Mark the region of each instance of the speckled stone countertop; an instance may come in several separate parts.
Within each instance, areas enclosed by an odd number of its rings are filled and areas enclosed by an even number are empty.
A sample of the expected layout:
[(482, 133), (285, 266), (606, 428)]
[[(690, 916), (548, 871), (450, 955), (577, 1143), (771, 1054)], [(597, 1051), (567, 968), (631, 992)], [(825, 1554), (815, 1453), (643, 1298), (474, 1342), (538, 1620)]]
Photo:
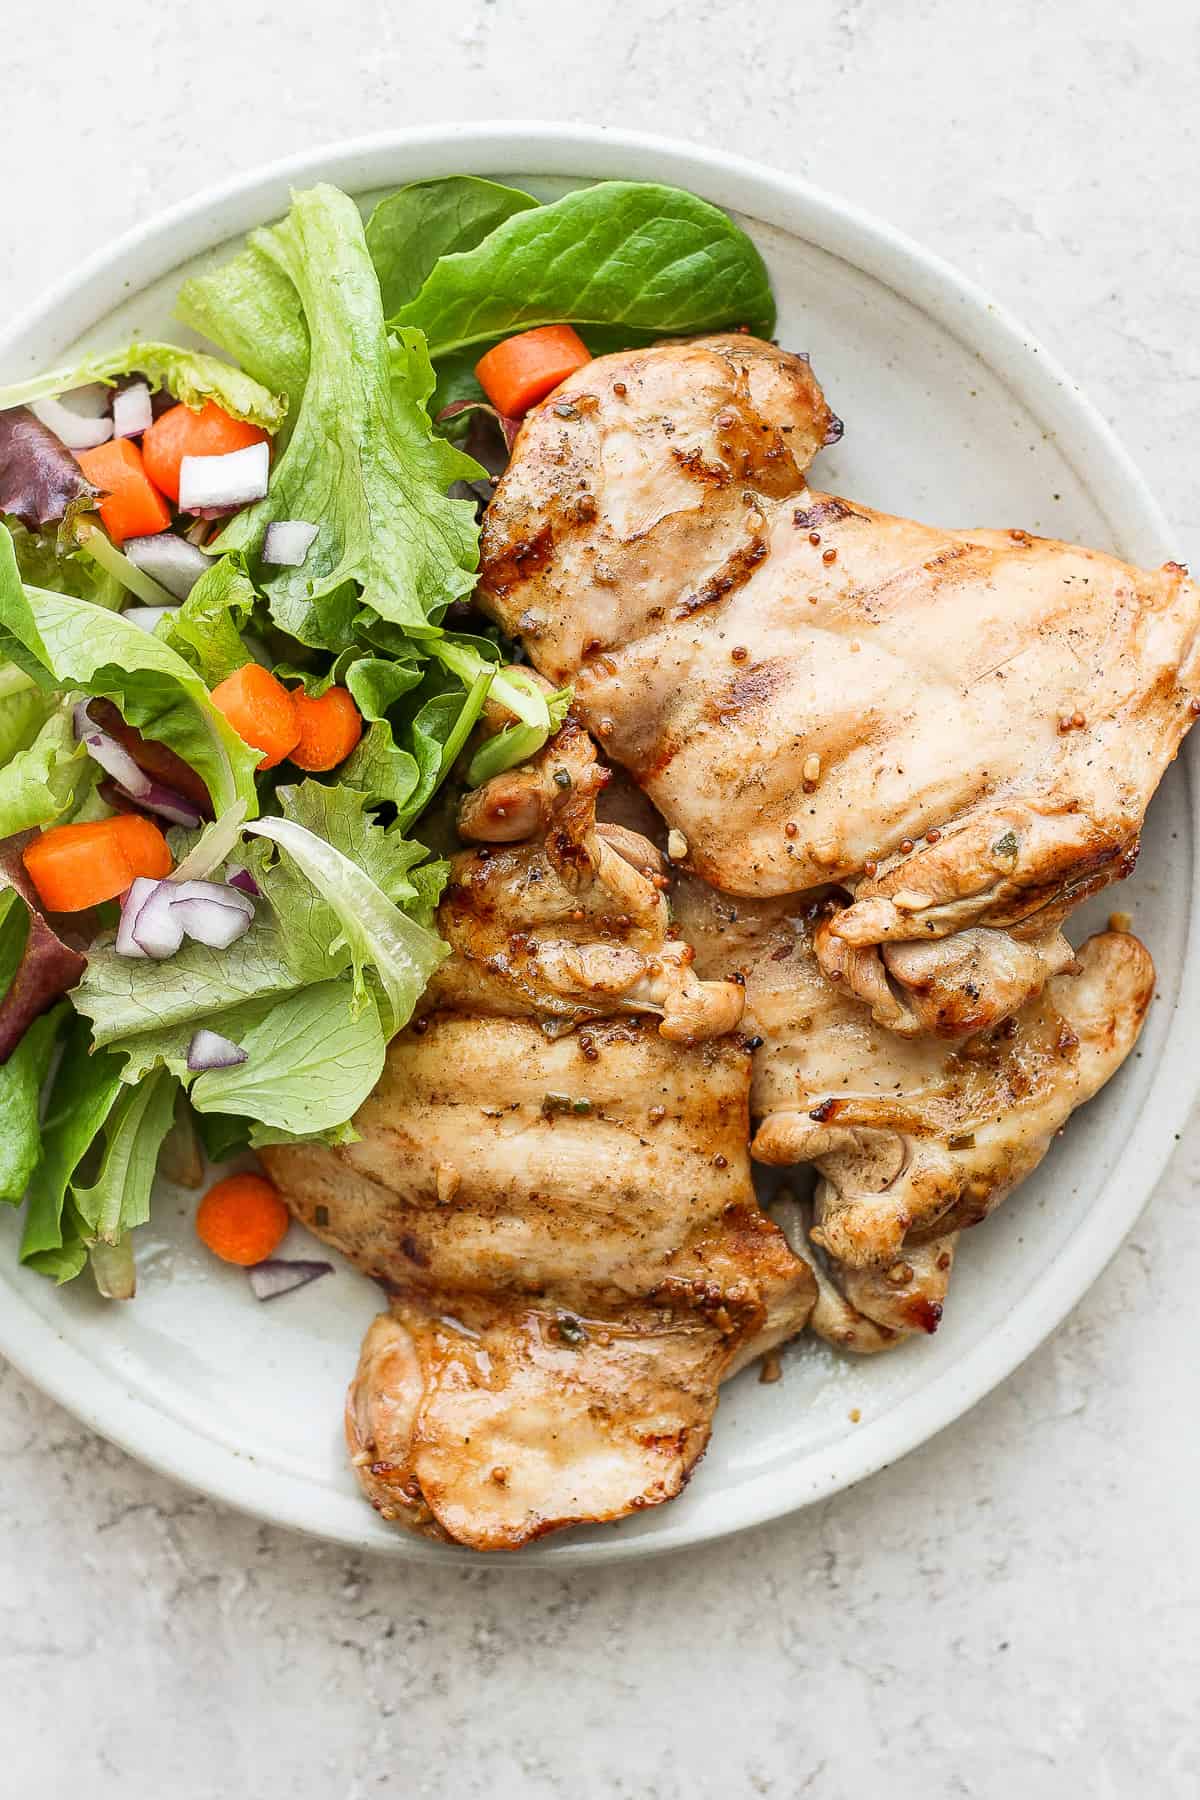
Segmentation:
[[(583, 1575), (492, 1568), (411, 1569), (317, 1545), (233, 1515), (145, 1471), (1, 1369), (0, 1792), (15, 1799), (362, 1800), (373, 1794), (681, 1800), (754, 1796), (921, 1800), (944, 1796), (1188, 1800), (1200, 1791), (1195, 1296), (1200, 1287), (1200, 1131), (1192, 1126), (1140, 1227), (1054, 1340), (965, 1420), (865, 1486), (767, 1530), (669, 1560)], [(99, 6), (24, 7), (5, 33), (0, 162), (6, 172), (0, 287), (5, 308), (22, 304), (104, 239), (214, 179), (324, 139), (449, 117), (550, 116), (647, 128), (733, 149), (798, 172), (874, 210), (949, 258), (1010, 306), (1077, 374), (1146, 471), (1178, 529), (1179, 556), (1200, 558), (1200, 271), (1197, 201), (1200, 14), (1185, 0), (1146, 0), (1127, 10), (1076, 0), (688, 0), (468, 0), (441, 10), (403, 0), (215, 0), (200, 11), (122, 0)]]

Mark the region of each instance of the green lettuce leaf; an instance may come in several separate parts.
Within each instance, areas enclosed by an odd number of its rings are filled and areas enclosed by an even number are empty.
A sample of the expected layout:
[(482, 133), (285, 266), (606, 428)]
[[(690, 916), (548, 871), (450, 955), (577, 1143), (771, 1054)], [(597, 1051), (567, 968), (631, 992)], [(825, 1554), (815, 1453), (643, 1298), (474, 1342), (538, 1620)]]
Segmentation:
[(302, 566), (255, 569), (277, 625), (308, 645), (339, 651), (349, 645), (360, 603), (409, 630), (426, 633), (448, 603), (473, 588), (478, 536), (473, 502), (448, 498), (451, 483), (478, 474), (477, 464), (433, 433), (425, 407), (435, 382), (421, 335), (411, 330), (390, 343), (384, 329), (378, 285), (355, 204), (336, 189), (323, 185), (296, 196), (287, 219), (254, 239), (288, 277), (301, 296), (314, 352), (293, 435), (274, 468), (268, 496), (233, 519), (212, 548), (258, 554), (271, 521), (296, 518), (319, 524), (319, 533)]
[[(372, 998), (358, 1013), (351, 1012), (347, 983), (327, 980), (277, 1003), (261, 1022), (240, 1039), (248, 1059), (235, 1067), (203, 1073), (193, 1083), (189, 1098), (198, 1112), (247, 1116), (268, 1129), (292, 1137), (313, 1137), (337, 1129), (350, 1119), (378, 1081), (384, 1066), (385, 1042), (378, 1009)], [(251, 1142), (265, 1141), (261, 1133), (253, 1132)]]
[(195, 670), (209, 689), (214, 688), (232, 672), (252, 659), (240, 636), (254, 608), (256, 595), (242, 558), (230, 555), (220, 558), (198, 580), (185, 601), (173, 613), (161, 619), (154, 634), (178, 654)]
[(220, 952), (190, 941), (173, 957), (159, 963), (119, 956), (110, 944), (92, 948), (84, 977), (72, 996), (77, 1010), (91, 1020), (96, 1044), (118, 1051), (121, 1079), (133, 1083), (158, 1066), (185, 1078), (187, 1048), (195, 1029), (206, 1025), (237, 1041), (281, 996), (332, 973), (322, 945), (306, 935), (302, 912), (294, 917), (295, 940), (286, 945), (276, 923), (260, 908), (260, 916), (249, 933)]
[(257, 806), (254, 775), (259, 753), (246, 745), (212, 703), (208, 689), (187, 662), (157, 638), (90, 602), (21, 585), (9, 533), (0, 529), (0, 654), (8, 657), (45, 690), (74, 689), (112, 699), (127, 722), (176, 751), (207, 783), (217, 812), (241, 799), (252, 813)]
[[(71, 1010), (62, 1004), (34, 1020), (7, 1061), (0, 1068), (0, 1201), (15, 1204), (21, 1201), (40, 1155), (41, 1134), (39, 1116), (40, 1093), (59, 1032)], [(0, 899), (0, 993), (7, 991), (17, 971), (28, 935), (30, 915), (13, 890), (9, 888)]]
[(248, 832), (271, 841), (287, 853), (263, 884), (283, 923), (301, 914), (314, 937), (327, 939), (331, 956), (349, 951), (352, 974), (352, 1007), (361, 1012), (369, 1003), (368, 970), (381, 990), (385, 1029), (389, 1038), (406, 1024), (428, 980), (448, 951), (430, 929), (401, 910), (407, 904), (426, 901), (427, 890), (413, 881), (411, 872), (425, 849), (374, 823), (365, 809), (365, 796), (356, 790), (309, 781), (296, 788), (280, 788), (277, 796), (287, 816), (260, 820), (247, 827)]
[(174, 1079), (161, 1069), (143, 1079), (138, 1085), (124, 1088), (109, 1111), (103, 1129), (103, 1151), (95, 1181), (87, 1187), (72, 1183), (72, 1198), (84, 1241), (117, 1245), (126, 1233), (149, 1218), (151, 1192), (160, 1148), (172, 1124), (177, 1088)]
[(434, 360), (469, 348), (478, 350), (510, 333), (553, 322), (673, 335), (743, 324), (758, 335), (770, 336), (776, 314), (765, 264), (750, 239), (725, 213), (683, 190), (650, 183), (600, 182), (545, 206), (512, 215), (471, 250), (439, 259), (417, 295), (388, 318), (391, 330), (415, 326), (425, 332)]
[(197, 410), (211, 399), (234, 417), (275, 433), (286, 415), (286, 401), (281, 395), (270, 392), (248, 374), (208, 354), (159, 343), (134, 340), (115, 350), (88, 353), (73, 364), (53, 370), (23, 382), (0, 387), (0, 410), (21, 406), (45, 397), (61, 394), (96, 381), (112, 382), (132, 372), (145, 376), (154, 390), (164, 386), (179, 401)]
[(174, 308), (179, 319), (227, 351), (245, 371), (270, 390), (287, 398), (287, 417), (280, 430), (277, 450), (294, 426), (308, 374), (309, 340), (300, 298), (293, 283), (260, 242), (263, 233), (254, 232), (238, 256), (183, 283)]
[(379, 280), (384, 310), (389, 315), (416, 296), (440, 257), (473, 249), (497, 226), (516, 213), (535, 208), (539, 203), (526, 192), (473, 176), (455, 176), (408, 184), (376, 205), (366, 225), (366, 241)]
[[(116, 610), (125, 601), (124, 583), (96, 562), (68, 532), (32, 532), (12, 516), (3, 519), (12, 537), (18, 568), (23, 582), (49, 591), (64, 592), (90, 600), (110, 610)], [(121, 557), (122, 565), (129, 560)]]
[(36, 827), (44, 827), (63, 817), (94, 784), (97, 767), (75, 736), (71, 708), (65, 704), (52, 712), (28, 747), (15, 752), (0, 770), (0, 839)]
[(73, 1174), (107, 1119), (122, 1090), (120, 1058), (103, 1051), (92, 1053), (86, 1020), (76, 1017), (70, 1025), (62, 1058), (53, 1080), (42, 1125), (42, 1156), (30, 1180), (20, 1260), (60, 1281), (77, 1274), (86, 1259), (86, 1248), (78, 1224), (69, 1214), (64, 1220), (64, 1204)]

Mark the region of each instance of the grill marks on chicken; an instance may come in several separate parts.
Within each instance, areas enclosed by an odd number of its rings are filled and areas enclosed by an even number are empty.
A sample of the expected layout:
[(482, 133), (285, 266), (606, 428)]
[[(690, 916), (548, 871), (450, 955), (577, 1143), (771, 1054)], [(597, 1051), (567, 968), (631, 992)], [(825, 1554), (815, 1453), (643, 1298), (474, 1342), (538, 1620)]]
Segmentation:
[(660, 1015), (662, 1035), (685, 1043), (721, 1035), (736, 1028), (741, 1015), (742, 993), (733, 982), (701, 983), (691, 970), (692, 949), (669, 936), (663, 859), (653, 845), (630, 829), (596, 822), (596, 802), (609, 779), (586, 732), (570, 720), (534, 761), (492, 781), (466, 797), (459, 820), (462, 836), (493, 842), (453, 858), (449, 883), (438, 913), (439, 929), (454, 953), (430, 983), (428, 1002), (464, 1011), (538, 1017), (566, 1028), (574, 1023), (619, 1011)]
[[(598, 360), (576, 374), (526, 422), (484, 524), (483, 601), (553, 681), (575, 680), (580, 715), (689, 842), (691, 867), (721, 890), (764, 898), (838, 880), (852, 898), (826, 934), (827, 967), (854, 953), (850, 990), (867, 999), (890, 987), (903, 1030), (925, 1025), (902, 959), (881, 954), (880, 946), (935, 941), (978, 926), (1049, 947), (1025, 959), (993, 940), (997, 986), (984, 988), (980, 1014), (945, 1015), (938, 1029), (972, 1031), (1040, 990), (1062, 953), (1053, 936), (1071, 906), (1131, 867), (1146, 804), (1194, 717), (1200, 685), (1200, 591), (1174, 563), (1150, 574), (1098, 553), (1016, 531), (944, 531), (807, 489), (804, 470), (824, 438), (824, 403), (806, 362), (743, 337), (669, 344)], [(756, 430), (771, 460), (749, 454)]]
[(264, 1150), (263, 1159), (296, 1215), (389, 1291), (392, 1307), (369, 1331), (346, 1411), (348, 1442), (364, 1491), (386, 1518), (481, 1549), (512, 1548), (564, 1525), (614, 1518), (677, 1494), (707, 1443), (720, 1381), (743, 1360), (803, 1328), (816, 1294), (815, 1276), (756, 1205), (748, 1157), (750, 1054), (729, 1032), (741, 1016), (741, 985), (697, 978), (688, 945), (668, 935), (660, 853), (631, 827), (594, 819), (605, 777), (585, 732), (568, 723), (534, 763), (470, 795), (461, 822), (464, 834), (508, 839), (457, 856), (437, 924), (453, 950), (426, 996), (431, 1010), (391, 1045), (382, 1082), (354, 1120), (360, 1141), (337, 1149), (295, 1145)]
[(694, 880), (679, 884), (676, 917), (696, 948), (698, 968), (705, 973), (741, 974), (747, 987), (744, 1029), (758, 1037), (751, 1104), (758, 1125), (751, 1149), (757, 1160), (780, 1167), (812, 1163), (819, 1173), (811, 1241), (829, 1260), (815, 1263), (822, 1296), (813, 1320), (836, 1340), (854, 1325), (848, 1313), (838, 1324), (834, 1297), (886, 1332), (936, 1327), (951, 1264), (954, 1234), (984, 1218), (1042, 1160), (1058, 1128), (1113, 1075), (1135, 1044), (1153, 994), (1151, 956), (1134, 936), (1110, 932), (1089, 939), (1070, 971), (1052, 976), (1041, 994), (998, 1027), (952, 1050), (931, 1036), (903, 1040), (880, 1028), (820, 967), (815, 944), (827, 916), (828, 899), (751, 901), (720, 895)]
[(512, 1548), (566, 1524), (614, 1518), (677, 1493), (707, 1442), (719, 1383), (738, 1357), (803, 1327), (816, 1283), (754, 1201), (747, 1155), (749, 1056), (733, 1039), (685, 1049), (664, 1039), (649, 1019), (608, 1020), (553, 1040), (530, 1021), (437, 1012), (392, 1045), (382, 1082), (355, 1120), (361, 1141), (341, 1148), (278, 1147), (262, 1154), (297, 1217), (390, 1288), (392, 1311), (368, 1335), (346, 1415), (350, 1446), (365, 1492), (385, 1516), (478, 1548)]

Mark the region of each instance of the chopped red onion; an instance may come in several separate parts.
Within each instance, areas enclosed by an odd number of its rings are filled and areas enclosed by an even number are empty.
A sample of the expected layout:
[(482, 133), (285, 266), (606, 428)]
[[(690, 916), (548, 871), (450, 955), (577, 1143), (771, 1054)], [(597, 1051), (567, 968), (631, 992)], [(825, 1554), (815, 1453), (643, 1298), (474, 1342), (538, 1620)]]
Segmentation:
[(83, 416), (55, 398), (45, 398), (31, 403), (30, 410), (39, 421), (57, 436), (63, 445), (73, 452), (92, 449), (109, 440), (113, 434), (112, 419)]
[(157, 534), (126, 539), (123, 547), (124, 553), (135, 566), (156, 581), (171, 594), (182, 600), (186, 599), (198, 580), (212, 565), (212, 559), (196, 546), (167, 529)]
[(235, 889), (205, 882), (185, 882), (176, 886), (171, 911), (184, 933), (195, 941), (214, 949), (226, 949), (249, 929), (254, 917), (253, 903)]
[(227, 866), (226, 877), (228, 884), (254, 899), (260, 897), (261, 890), (255, 878), (248, 869), (241, 865), (231, 864)]
[(248, 1054), (242, 1047), (218, 1033), (206, 1028), (200, 1028), (194, 1034), (187, 1049), (187, 1068), (196, 1073), (236, 1066), (248, 1060)]
[(121, 388), (114, 396), (112, 404), (112, 435), (118, 438), (137, 436), (148, 430), (153, 422), (153, 414), (149, 384), (139, 380)]
[(175, 616), (179, 610), (178, 606), (165, 605), (159, 606), (139, 606), (126, 607), (121, 617), (149, 634), (153, 635), (159, 623), (164, 617)]
[[(184, 922), (175, 916), (172, 883), (163, 880), (153, 883), (153, 890), (137, 906), (131, 929), (133, 941), (145, 955), (157, 960), (163, 960), (175, 954), (183, 944)], [(133, 903), (133, 888), (125, 905), (128, 909)]]
[(151, 780), (147, 792), (139, 796), (127, 795), (143, 809), (187, 829), (198, 829), (205, 822), (202, 814), (189, 800), (168, 785)]
[(265, 440), (219, 456), (183, 456), (180, 467), (179, 503), (181, 510), (188, 512), (213, 506), (241, 506), (264, 497), (268, 489), (269, 466), (269, 446)]
[(150, 791), (152, 784), (131, 755), (116, 739), (95, 725), (88, 714), (88, 702), (82, 700), (74, 708), (74, 726), (77, 739), (83, 743), (89, 754), (108, 774), (114, 777), (130, 798), (142, 802)]
[(318, 533), (318, 526), (299, 520), (273, 521), (266, 530), (262, 551), (262, 561), (267, 564), (282, 566), (298, 566), (303, 564)]
[(114, 947), (118, 954), (135, 959), (144, 959), (147, 955), (134, 938), (133, 931), (141, 908), (159, 884), (149, 877), (136, 877), (124, 897), (121, 909), (121, 916)]
[(333, 1265), (324, 1260), (268, 1258), (247, 1268), (248, 1281), (257, 1300), (266, 1301), (302, 1287), (326, 1274), (333, 1272)]

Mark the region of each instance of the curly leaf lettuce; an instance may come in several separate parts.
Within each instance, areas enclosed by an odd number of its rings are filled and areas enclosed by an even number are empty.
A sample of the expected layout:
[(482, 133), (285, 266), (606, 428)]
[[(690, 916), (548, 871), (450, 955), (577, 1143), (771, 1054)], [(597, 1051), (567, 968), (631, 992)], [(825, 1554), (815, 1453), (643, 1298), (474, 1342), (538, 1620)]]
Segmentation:
[(304, 309), (312, 350), (308, 379), (290, 440), (274, 468), (268, 496), (233, 519), (213, 548), (258, 556), (267, 527), (273, 520), (300, 519), (319, 524), (318, 536), (299, 567), (264, 566), (257, 571), (277, 625), (309, 645), (338, 652), (349, 644), (361, 605), (413, 632), (426, 635), (447, 604), (473, 588), (478, 538), (473, 502), (447, 496), (452, 482), (477, 476), (478, 465), (433, 432), (425, 406), (435, 382), (420, 332), (406, 331), (390, 342), (384, 326), (378, 285), (357, 209), (348, 197), (326, 184), (296, 195), (287, 219), (252, 240), (292, 282)]
[(207, 783), (217, 813), (241, 799), (251, 813), (257, 809), (254, 776), (260, 753), (247, 746), (213, 704), (207, 687), (187, 662), (155, 637), (89, 601), (21, 585), (9, 532), (0, 528), (0, 650), (47, 692), (76, 689), (113, 700), (126, 722), (173, 749)]
[(26, 381), (0, 387), (0, 409), (17, 408), (49, 396), (55, 396), (98, 381), (112, 384), (120, 377), (131, 374), (143, 375), (154, 390), (165, 386), (175, 399), (195, 410), (212, 400), (234, 417), (275, 433), (287, 415), (286, 399), (270, 391), (251, 376), (209, 354), (155, 342), (134, 340), (115, 350), (89, 353), (72, 365), (48, 371)]
[(284, 918), (298, 905), (295, 881), (280, 899), (280, 871), (293, 867), (318, 899), (305, 898), (309, 930), (327, 938), (331, 954), (348, 951), (352, 973), (352, 1008), (360, 1012), (370, 1001), (369, 973), (382, 996), (385, 1029), (389, 1038), (407, 1023), (427, 982), (449, 951), (433, 931), (401, 909), (407, 903), (428, 909), (428, 877), (419, 885), (411, 878), (415, 863), (426, 855), (424, 849), (370, 821), (362, 792), (309, 781), (298, 788), (278, 790), (287, 817), (258, 820), (246, 831), (271, 841), (286, 853), (283, 863), (272, 871), (268, 892)]
[(322, 1136), (344, 1126), (376, 1085), (383, 1070), (386, 1046), (378, 1007), (372, 998), (357, 1014), (348, 1007), (346, 984), (329, 980), (305, 989), (280, 1002), (239, 1040), (247, 1054), (245, 1063), (200, 1075), (192, 1085), (189, 1099), (198, 1112), (246, 1117), (255, 1122), (250, 1143), (259, 1145), (282, 1133), (286, 1138)]

